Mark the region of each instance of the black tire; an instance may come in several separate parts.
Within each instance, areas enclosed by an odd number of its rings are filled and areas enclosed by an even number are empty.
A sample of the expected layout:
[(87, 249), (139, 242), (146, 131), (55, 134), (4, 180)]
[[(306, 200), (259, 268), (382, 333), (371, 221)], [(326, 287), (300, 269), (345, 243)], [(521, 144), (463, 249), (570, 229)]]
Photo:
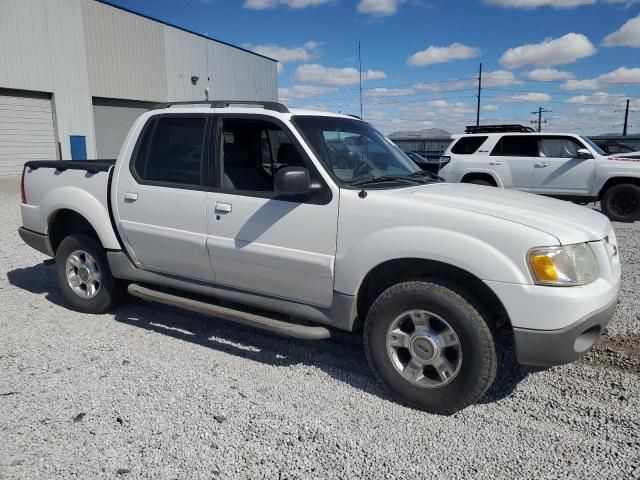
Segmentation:
[(619, 184), (607, 189), (601, 199), (601, 208), (603, 213), (610, 219), (617, 222), (632, 222), (640, 219), (640, 187), (633, 184)]
[(464, 183), (467, 183), (479, 185), (488, 186), (495, 186), (494, 184), (487, 180), (481, 179), (473, 179)]
[[(55, 260), (58, 285), (65, 299), (70, 305), (72, 309), (80, 312), (97, 314), (106, 312), (120, 304), (125, 297), (126, 287), (124, 282), (114, 278), (110, 270), (104, 249), (94, 238), (83, 234), (76, 234), (64, 238), (57, 249)], [(72, 253), (77, 251), (84, 251), (92, 256), (99, 269), (100, 279), (95, 297), (83, 298), (73, 290), (67, 279), (66, 264)]]
[[(364, 328), (364, 346), (368, 362), (379, 382), (397, 400), (412, 407), (432, 413), (449, 415), (477, 401), (492, 385), (496, 375), (498, 359), (494, 328), (468, 299), (468, 295), (449, 282), (437, 279), (426, 279), (397, 284), (389, 288), (378, 297), (368, 312)], [(394, 320), (404, 312), (416, 309), (425, 309), (445, 319), (457, 334), (462, 354), (458, 372), (450, 382), (436, 388), (418, 386), (403, 377), (393, 364), (387, 349), (387, 334)]]

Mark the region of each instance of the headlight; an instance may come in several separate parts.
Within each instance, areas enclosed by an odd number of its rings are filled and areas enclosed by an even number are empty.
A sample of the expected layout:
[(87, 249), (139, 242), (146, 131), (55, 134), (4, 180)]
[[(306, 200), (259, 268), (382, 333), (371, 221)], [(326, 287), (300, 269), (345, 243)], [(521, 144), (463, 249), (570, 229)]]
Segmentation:
[(537, 247), (528, 251), (527, 258), (529, 267), (535, 282), (542, 285), (569, 286), (589, 284), (597, 279), (599, 272), (596, 258), (588, 243), (563, 246), (545, 247)]

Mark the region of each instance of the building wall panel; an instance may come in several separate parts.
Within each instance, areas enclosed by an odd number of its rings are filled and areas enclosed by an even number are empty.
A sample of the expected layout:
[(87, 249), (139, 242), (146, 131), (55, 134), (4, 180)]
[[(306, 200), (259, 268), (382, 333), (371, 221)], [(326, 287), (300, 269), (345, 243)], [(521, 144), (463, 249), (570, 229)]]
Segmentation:
[(48, 92), (53, 91), (53, 81), (51, 71), (51, 53), (48, 36), (47, 16), (41, 0), (0, 0), (0, 87)]
[[(206, 100), (206, 90), (209, 75), (208, 70), (207, 44), (211, 42), (206, 39), (166, 25), (164, 31), (166, 62), (166, 76), (168, 101)], [(197, 83), (193, 84), (191, 79), (194, 75), (198, 77)]]
[(152, 101), (164, 101), (167, 97), (165, 59), (164, 28), (162, 24), (98, 2), (85, 0), (82, 5), (87, 45), (88, 70), (92, 95), (98, 97)]

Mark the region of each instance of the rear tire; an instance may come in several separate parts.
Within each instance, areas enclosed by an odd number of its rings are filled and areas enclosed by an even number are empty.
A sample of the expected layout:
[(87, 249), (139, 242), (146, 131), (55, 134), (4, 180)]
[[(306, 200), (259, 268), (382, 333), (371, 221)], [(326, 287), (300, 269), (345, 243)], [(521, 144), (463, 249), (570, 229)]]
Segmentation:
[(92, 237), (82, 234), (76, 234), (64, 238), (57, 249), (55, 260), (58, 285), (65, 299), (70, 305), (72, 309), (85, 313), (99, 314), (110, 310), (122, 302), (126, 291), (126, 286), (124, 282), (113, 277), (103, 247)]
[(640, 187), (634, 184), (619, 184), (607, 189), (601, 199), (601, 207), (602, 211), (607, 217), (613, 221), (622, 222), (631, 222), (640, 219)]
[(495, 187), (496, 185), (490, 181), (485, 179), (480, 178), (476, 178), (474, 179), (469, 180), (462, 182), (465, 183), (474, 184), (478, 185)]
[(496, 375), (498, 361), (493, 327), (472, 304), (465, 293), (449, 282), (437, 279), (427, 279), (396, 284), (383, 292), (373, 304), (367, 315), (364, 330), (364, 346), (368, 362), (379, 382), (396, 399), (412, 407), (438, 414), (449, 415), (477, 401), (492, 385)]

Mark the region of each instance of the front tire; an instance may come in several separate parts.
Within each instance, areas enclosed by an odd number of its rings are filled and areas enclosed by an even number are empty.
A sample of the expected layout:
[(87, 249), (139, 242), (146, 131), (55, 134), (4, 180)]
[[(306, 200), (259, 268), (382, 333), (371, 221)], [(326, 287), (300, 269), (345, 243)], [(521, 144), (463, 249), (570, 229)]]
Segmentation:
[(451, 414), (477, 401), (491, 386), (496, 376), (497, 364), (496, 342), (492, 327), (467, 298), (466, 294), (449, 282), (437, 279), (398, 283), (384, 291), (373, 304), (367, 316), (364, 328), (364, 345), (368, 362), (379, 382), (394, 398), (412, 407), (438, 414)]
[(607, 217), (613, 221), (622, 222), (631, 222), (640, 219), (640, 187), (633, 184), (618, 184), (608, 189), (602, 197), (601, 202), (602, 211)]
[(113, 277), (103, 248), (97, 241), (88, 235), (76, 234), (64, 238), (57, 249), (55, 260), (58, 285), (65, 299), (70, 305), (72, 309), (85, 313), (99, 314), (110, 310), (122, 302), (125, 295), (125, 283)]

